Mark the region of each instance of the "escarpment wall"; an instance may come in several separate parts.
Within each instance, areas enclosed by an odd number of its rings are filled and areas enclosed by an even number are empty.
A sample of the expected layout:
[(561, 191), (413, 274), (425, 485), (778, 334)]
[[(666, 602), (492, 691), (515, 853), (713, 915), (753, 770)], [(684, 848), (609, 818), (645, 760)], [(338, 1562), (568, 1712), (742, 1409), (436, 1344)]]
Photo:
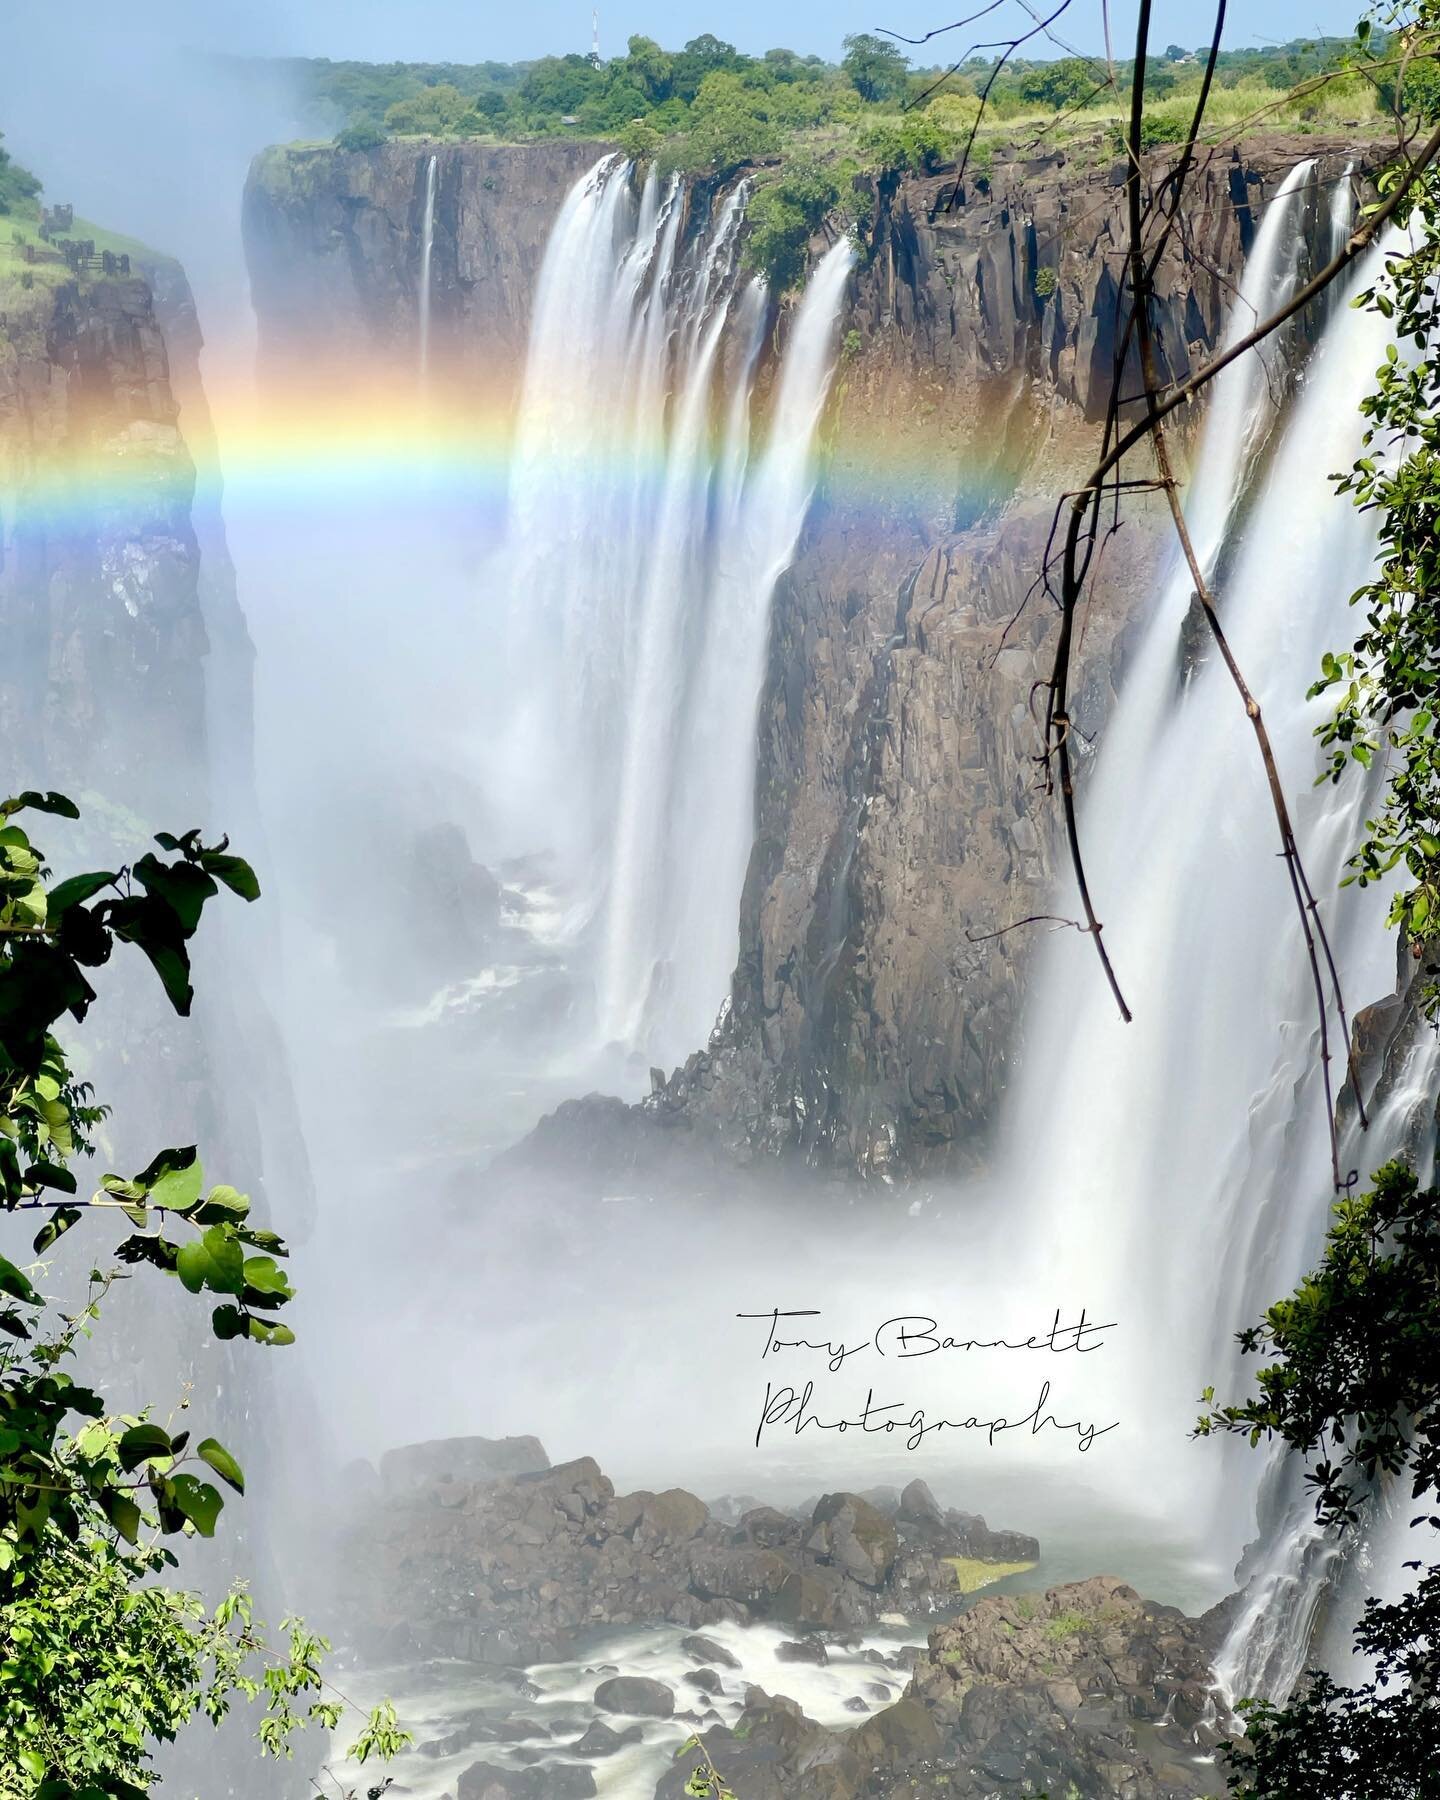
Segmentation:
[[(709, 1045), (657, 1086), (649, 1107), (743, 1152), (800, 1151), (818, 1162), (876, 1172), (941, 1164), (982, 1150), (1017, 1052), (1033, 933), (1002, 928), (1047, 906), (1057, 869), (1055, 810), (1040, 788), (1037, 684), (1048, 674), (1053, 613), (1035, 586), (1057, 500), (1092, 464), (1112, 377), (1125, 249), (1124, 167), (1097, 144), (1072, 156), (995, 160), (984, 176), (884, 179), (844, 317), (816, 496), (798, 551), (775, 591), (769, 668), (757, 722), (756, 834), (738, 927), (734, 991)], [(462, 380), (490, 387), (508, 405), (522, 369), (529, 300), (548, 232), (568, 186), (604, 147), (399, 144), (363, 156), (308, 149), (268, 152), (251, 172), (246, 233), (265, 345), (414, 354), (426, 166), (437, 155), (432, 328)], [(1298, 159), (1317, 159), (1305, 236), (1317, 257), (1327, 241), (1332, 190), (1366, 151), (1336, 137), (1260, 135), (1201, 156), (1157, 266), (1154, 329), (1162, 376), (1182, 376), (1217, 343), (1261, 213)], [(1097, 740), (1169, 539), (1155, 502), (1139, 496), (1106, 547), (1083, 624), (1074, 740), (1083, 766)], [(1146, 168), (1147, 195), (1162, 212), (1173, 147)], [(1171, 423), (1182, 454), (1199, 426), (1199, 409)]]
[(14, 781), (40, 780), (157, 818), (193, 820), (205, 796), (204, 630), (199, 601), (199, 551), (189, 515), (195, 469), (179, 430), (164, 340), (145, 281), (112, 279), (11, 291), (0, 308), (0, 625), (7, 649), (0, 671), (0, 733)]
[(612, 146), (564, 141), (505, 147), (469, 143), (408, 141), (365, 153), (347, 153), (328, 146), (283, 146), (262, 153), (252, 168), (243, 203), (245, 246), (259, 328), (262, 371), (275, 383), (350, 382), (367, 369), (418, 368), (424, 208), (430, 158), (436, 162), (430, 280), (431, 360), (476, 397), (509, 402), (523, 368), (533, 296), (549, 232), (564, 196), (577, 178)]
[[(776, 590), (770, 675), (760, 711), (756, 840), (743, 903), (733, 1000), (710, 1045), (673, 1076), (651, 1104), (716, 1130), (735, 1147), (786, 1149), (868, 1171), (923, 1167), (981, 1151), (1017, 1051), (1033, 931), (1004, 928), (1050, 905), (1057, 868), (1059, 811), (1041, 788), (1039, 723), (1053, 642), (1053, 609), (1037, 585), (1057, 501), (1093, 463), (1112, 374), (1124, 249), (1123, 167), (1055, 158), (996, 164), (984, 185), (947, 174), (881, 190), (874, 247), (855, 283), (830, 419), (823, 478), (796, 559)], [(1211, 155), (1194, 173), (1156, 276), (1155, 332), (1163, 373), (1182, 376), (1217, 343), (1260, 213), (1297, 159), (1318, 158), (1306, 235), (1318, 255), (1327, 239), (1330, 193), (1358, 152), (1334, 141), (1271, 137)], [(1079, 645), (1075, 741), (1084, 776), (1170, 536), (1154, 501), (1134, 498), (1098, 565)], [(1198, 412), (1172, 428), (1181, 450), (1198, 425)], [(1146, 170), (1154, 194), (1168, 164)]]

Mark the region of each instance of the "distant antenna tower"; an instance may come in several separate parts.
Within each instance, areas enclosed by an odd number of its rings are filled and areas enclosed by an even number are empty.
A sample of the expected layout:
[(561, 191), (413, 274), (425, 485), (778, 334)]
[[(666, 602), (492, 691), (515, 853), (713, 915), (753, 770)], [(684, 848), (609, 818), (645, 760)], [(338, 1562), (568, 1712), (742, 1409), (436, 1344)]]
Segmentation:
[(592, 10), (592, 46), (590, 57), (591, 64), (598, 68), (601, 62), (598, 14), (598, 7)]

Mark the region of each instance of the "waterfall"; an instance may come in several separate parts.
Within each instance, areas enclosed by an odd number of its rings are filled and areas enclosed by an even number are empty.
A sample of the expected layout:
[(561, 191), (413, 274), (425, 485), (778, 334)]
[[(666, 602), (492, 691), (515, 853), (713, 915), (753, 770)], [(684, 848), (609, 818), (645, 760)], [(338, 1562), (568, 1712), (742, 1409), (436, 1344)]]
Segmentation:
[[(1084, 792), (1081, 823), (1091, 882), (1136, 1022), (1121, 1024), (1087, 947), (1058, 932), (1037, 973), (1029, 1065), (1010, 1108), (1004, 1187), (1031, 1209), (1015, 1233), (1044, 1239), (1047, 1278), (1098, 1316), (1123, 1322), (1135, 1362), (1116, 1415), (1126, 1420), (1135, 1477), (1157, 1510), (1183, 1518), (1220, 1575), (1255, 1531), (1257, 1481), (1264, 1474), (1268, 1501), (1291, 1475), (1228, 1446), (1179, 1444), (1158, 1481), (1149, 1445), (1174, 1442), (1207, 1384), (1237, 1393), (1252, 1371), (1238, 1366), (1233, 1333), (1296, 1280), (1316, 1255), (1332, 1198), (1313, 989), (1261, 767), (1241, 704), (1219, 658), (1202, 654), (1186, 669), (1182, 629), (1192, 598), (1183, 566), (1161, 587), (1158, 606)], [(1185, 510), (1240, 664), (1263, 706), (1310, 877), (1352, 1005), (1390, 991), (1395, 957), (1372, 894), (1337, 886), (1374, 791), (1357, 775), (1317, 789), (1314, 729), (1324, 704), (1303, 698), (1322, 653), (1353, 635), (1348, 599), (1374, 561), (1370, 520), (1335, 500), (1330, 476), (1360, 453), (1358, 400), (1385, 351), (1386, 325), (1370, 313), (1336, 306), (1284, 418), (1275, 420), (1271, 368), (1251, 352), (1218, 379)], [(1302, 1658), (1330, 1552), (1295, 1530), (1262, 1545), (1270, 1584), (1246, 1613)], [(1231, 338), (1294, 291), (1307, 163), (1292, 173), (1267, 210), (1235, 308)], [(1247, 1661), (1242, 1618), (1222, 1659), (1221, 1680), (1235, 1692), (1276, 1691), (1285, 1673), (1264, 1651)], [(1355, 1153), (1369, 1171), (1390, 1149), (1383, 1120)], [(1279, 1591), (1288, 1583), (1297, 1599), (1280, 1622)], [(1374, 278), (1376, 252), (1357, 282)]]
[(770, 303), (761, 282), (743, 280), (739, 266), (746, 183), (706, 208), (701, 194), (649, 172), (637, 193), (631, 165), (608, 156), (567, 195), (547, 247), (537, 293), (513, 456), (507, 541), (500, 567), (508, 605), (505, 715), (498, 775), (514, 832), (542, 840), (568, 904), (568, 935), (592, 960), (598, 1039), (640, 1051), (652, 1061), (677, 1060), (707, 1037), (737, 955), (736, 917), (752, 831), (754, 734), (773, 586), (793, 552), (810, 498), (813, 438), (829, 387), (836, 326), (852, 255), (843, 242), (818, 263), (793, 317), (775, 382), (762, 454), (752, 460), (752, 400)]
[(419, 364), (422, 389), (428, 380), (430, 360), (431, 294), (434, 216), (438, 157), (432, 153), (427, 163), (423, 210), (420, 282), (418, 296)]

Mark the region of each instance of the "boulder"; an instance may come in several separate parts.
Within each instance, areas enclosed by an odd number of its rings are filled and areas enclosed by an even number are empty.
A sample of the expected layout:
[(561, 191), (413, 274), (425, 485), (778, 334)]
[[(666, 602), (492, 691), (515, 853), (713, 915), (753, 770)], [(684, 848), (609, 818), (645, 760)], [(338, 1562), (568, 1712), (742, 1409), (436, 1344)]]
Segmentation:
[(457, 1791), (458, 1800), (589, 1800), (598, 1793), (590, 1769), (572, 1765), (551, 1764), (547, 1766), (510, 1769), (478, 1762), (460, 1775)]
[(639, 1727), (632, 1726), (619, 1733), (602, 1720), (596, 1719), (591, 1722), (583, 1734), (569, 1746), (569, 1754), (589, 1758), (597, 1758), (609, 1756), (631, 1743), (638, 1741), (641, 1735)]
[(601, 1711), (642, 1717), (669, 1718), (675, 1711), (674, 1692), (662, 1682), (648, 1678), (616, 1676), (602, 1682), (594, 1693), (594, 1703)]
[(724, 1668), (740, 1668), (740, 1660), (721, 1644), (706, 1636), (692, 1634), (681, 1639), (680, 1648), (687, 1654), (706, 1664)]
[(806, 1548), (819, 1558), (830, 1561), (845, 1574), (869, 1588), (882, 1587), (893, 1566), (899, 1550), (899, 1540), (894, 1523), (858, 1494), (841, 1492), (823, 1496), (814, 1509)]
[(824, 1643), (816, 1637), (800, 1640), (789, 1640), (781, 1642), (775, 1652), (778, 1661), (794, 1663), (805, 1663), (821, 1666), (828, 1664), (828, 1657)]
[(685, 1490), (674, 1488), (660, 1493), (641, 1496), (643, 1502), (633, 1529), (633, 1540), (639, 1548), (652, 1548), (683, 1544), (697, 1536), (709, 1519), (709, 1511), (704, 1502)]
[(909, 1483), (901, 1493), (898, 1508), (898, 1517), (902, 1520), (940, 1525), (944, 1522), (944, 1514), (928, 1486), (923, 1480), (917, 1478)]

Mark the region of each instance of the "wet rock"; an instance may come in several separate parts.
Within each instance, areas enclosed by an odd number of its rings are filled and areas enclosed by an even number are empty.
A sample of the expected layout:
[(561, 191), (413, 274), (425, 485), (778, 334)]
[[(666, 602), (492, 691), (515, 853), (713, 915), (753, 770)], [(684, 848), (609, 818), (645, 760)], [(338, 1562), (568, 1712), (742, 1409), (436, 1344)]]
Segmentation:
[(596, 1719), (591, 1722), (583, 1734), (569, 1746), (569, 1754), (590, 1758), (599, 1758), (611, 1755), (627, 1745), (641, 1740), (641, 1732), (639, 1726), (631, 1726), (618, 1732), (602, 1720)]
[(909, 1483), (901, 1493), (897, 1510), (899, 1518), (909, 1521), (942, 1526), (945, 1515), (925, 1481), (916, 1478)]
[(685, 1544), (698, 1534), (709, 1518), (708, 1507), (694, 1495), (677, 1488), (658, 1493), (631, 1497), (641, 1501), (633, 1532), (633, 1540), (639, 1548)]
[(594, 1704), (602, 1711), (646, 1717), (669, 1718), (676, 1708), (674, 1692), (662, 1682), (648, 1678), (619, 1676), (601, 1683), (594, 1693)]
[(739, 1658), (718, 1642), (704, 1635), (692, 1634), (681, 1638), (680, 1647), (686, 1654), (696, 1658), (702, 1662), (720, 1667), (737, 1669), (741, 1666)]
[(809, 1638), (801, 1640), (787, 1640), (780, 1643), (775, 1652), (777, 1660), (793, 1663), (804, 1663), (820, 1666), (827, 1665), (829, 1658), (824, 1644), (819, 1638)]
[(457, 1791), (458, 1800), (589, 1800), (598, 1793), (590, 1769), (571, 1765), (553, 1764), (516, 1770), (478, 1762), (460, 1776)]
[(703, 1667), (687, 1674), (683, 1680), (710, 1695), (722, 1694), (724, 1690), (721, 1678), (715, 1670)]
[(868, 1587), (881, 1587), (894, 1564), (900, 1545), (894, 1524), (861, 1496), (842, 1492), (824, 1496), (816, 1506), (806, 1547), (815, 1555), (836, 1564), (845, 1574)]

